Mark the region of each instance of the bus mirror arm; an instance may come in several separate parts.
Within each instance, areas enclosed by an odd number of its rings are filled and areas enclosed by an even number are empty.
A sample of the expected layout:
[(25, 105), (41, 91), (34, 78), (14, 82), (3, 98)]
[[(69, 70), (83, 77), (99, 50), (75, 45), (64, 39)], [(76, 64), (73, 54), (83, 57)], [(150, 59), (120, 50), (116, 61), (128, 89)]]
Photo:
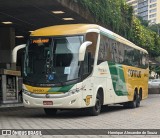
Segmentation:
[(26, 47), (26, 44), (21, 44), (23, 45), (19, 45), (15, 47), (12, 51), (12, 55), (11, 64), (11, 69), (16, 70), (17, 56), (18, 50), (19, 50)]
[(12, 50), (12, 63), (16, 63), (17, 61), (17, 54), (18, 50), (19, 50), (26, 47), (26, 44), (22, 44), (17, 46)]
[(87, 47), (93, 43), (91, 41), (87, 41), (85, 42), (80, 46), (79, 53), (79, 61), (84, 61), (85, 53)]

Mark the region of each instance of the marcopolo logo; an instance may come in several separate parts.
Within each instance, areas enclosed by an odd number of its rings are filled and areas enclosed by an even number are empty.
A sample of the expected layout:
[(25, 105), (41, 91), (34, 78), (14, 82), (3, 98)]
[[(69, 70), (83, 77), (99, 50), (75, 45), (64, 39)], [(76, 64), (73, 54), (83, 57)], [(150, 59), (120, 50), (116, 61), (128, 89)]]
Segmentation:
[(128, 72), (128, 76), (130, 77), (141, 78), (141, 71), (129, 69)]

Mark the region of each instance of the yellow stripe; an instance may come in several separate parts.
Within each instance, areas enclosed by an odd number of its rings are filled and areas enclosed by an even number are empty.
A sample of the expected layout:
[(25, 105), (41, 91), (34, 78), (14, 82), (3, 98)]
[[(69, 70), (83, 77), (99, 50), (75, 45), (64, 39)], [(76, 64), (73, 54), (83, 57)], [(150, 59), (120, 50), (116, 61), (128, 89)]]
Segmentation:
[(43, 93), (48, 93), (48, 92), (50, 88), (49, 86), (49, 88), (41, 87), (35, 87), (27, 85), (25, 85), (26, 89), (30, 92), (35, 93), (40, 93), (38, 94)]
[(98, 25), (90, 24), (71, 24), (69, 25), (59, 25), (47, 27), (40, 29), (36, 30), (33, 32), (32, 32), (31, 36), (52, 36), (67, 35), (82, 34), (87, 33), (85, 32), (89, 29), (98, 29)]

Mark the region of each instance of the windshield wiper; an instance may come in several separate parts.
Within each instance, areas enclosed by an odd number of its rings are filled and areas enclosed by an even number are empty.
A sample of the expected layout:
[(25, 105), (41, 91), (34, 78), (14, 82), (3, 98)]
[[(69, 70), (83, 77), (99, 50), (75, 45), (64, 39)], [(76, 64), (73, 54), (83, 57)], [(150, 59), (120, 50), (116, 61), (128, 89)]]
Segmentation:
[(46, 76), (46, 80), (49, 81), (53, 81), (55, 76), (57, 76), (58, 81), (61, 85), (62, 86), (63, 86), (63, 82), (61, 80), (60, 82), (60, 77), (59, 76), (56, 72), (56, 70), (54, 66), (54, 61), (53, 63), (54, 55), (53, 57), (54, 53), (54, 50), (53, 52), (54, 46), (54, 42), (52, 39), (52, 42), (50, 46), (48, 47), (50, 47), (48, 52), (47, 53), (46, 61), (45, 70), (46, 74), (45, 72)]

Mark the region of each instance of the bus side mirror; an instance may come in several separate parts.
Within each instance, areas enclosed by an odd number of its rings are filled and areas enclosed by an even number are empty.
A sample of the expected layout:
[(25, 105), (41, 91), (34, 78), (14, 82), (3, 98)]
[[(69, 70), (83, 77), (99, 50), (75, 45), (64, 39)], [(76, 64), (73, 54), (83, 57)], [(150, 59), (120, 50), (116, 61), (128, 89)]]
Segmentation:
[(18, 50), (19, 50), (26, 47), (26, 44), (21, 44), (23, 45), (19, 45), (15, 47), (14, 48), (12, 51), (12, 63), (17, 63), (17, 56)]
[(91, 41), (87, 41), (85, 42), (80, 46), (79, 53), (79, 61), (84, 61), (85, 53), (87, 47), (93, 43)]

